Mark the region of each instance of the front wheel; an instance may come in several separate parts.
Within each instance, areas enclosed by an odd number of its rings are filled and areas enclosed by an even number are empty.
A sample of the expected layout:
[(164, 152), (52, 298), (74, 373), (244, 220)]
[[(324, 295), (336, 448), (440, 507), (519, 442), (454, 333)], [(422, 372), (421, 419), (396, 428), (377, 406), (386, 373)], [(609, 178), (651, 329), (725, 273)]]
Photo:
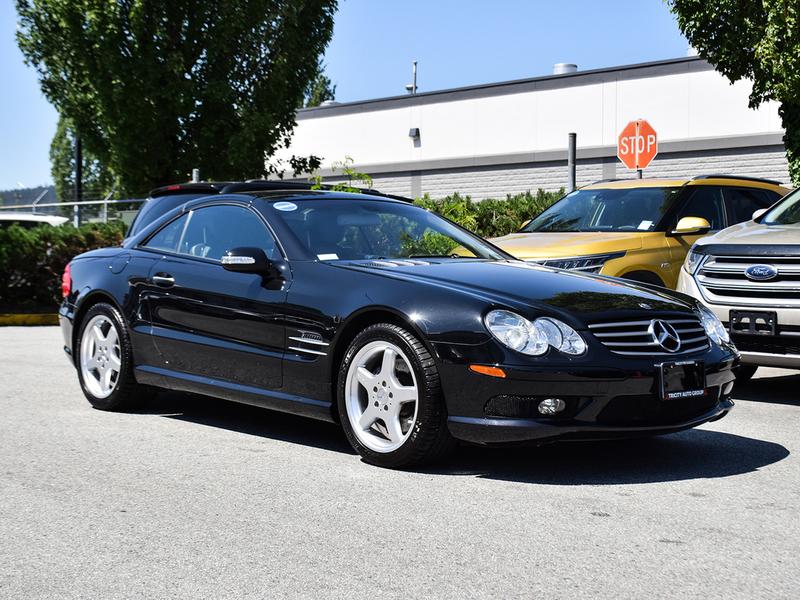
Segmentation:
[(414, 466), (434, 461), (451, 449), (455, 443), (447, 428), (445, 407), (437, 368), (428, 350), (414, 335), (401, 327), (384, 323), (370, 326), (359, 334), (348, 347), (340, 367), (338, 379), (338, 405), (343, 428), (350, 444), (366, 461), (379, 466), (397, 468)]

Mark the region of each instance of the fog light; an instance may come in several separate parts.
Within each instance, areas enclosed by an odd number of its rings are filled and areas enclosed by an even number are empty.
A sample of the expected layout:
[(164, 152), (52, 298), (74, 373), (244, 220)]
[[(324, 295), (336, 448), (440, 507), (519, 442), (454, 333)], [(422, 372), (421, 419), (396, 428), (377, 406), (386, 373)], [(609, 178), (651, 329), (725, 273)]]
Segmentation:
[(538, 410), (540, 414), (549, 416), (554, 415), (564, 410), (566, 406), (565, 402), (563, 400), (555, 398), (548, 398), (541, 401), (538, 406)]

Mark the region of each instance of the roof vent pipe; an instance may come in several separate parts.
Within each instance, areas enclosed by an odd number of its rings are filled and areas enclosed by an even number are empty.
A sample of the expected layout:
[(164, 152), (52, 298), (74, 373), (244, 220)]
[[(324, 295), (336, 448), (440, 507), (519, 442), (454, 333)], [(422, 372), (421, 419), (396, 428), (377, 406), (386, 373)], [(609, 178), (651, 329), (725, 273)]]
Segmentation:
[(568, 74), (577, 72), (578, 68), (576, 64), (570, 63), (556, 63), (553, 67), (553, 75), (557, 75)]

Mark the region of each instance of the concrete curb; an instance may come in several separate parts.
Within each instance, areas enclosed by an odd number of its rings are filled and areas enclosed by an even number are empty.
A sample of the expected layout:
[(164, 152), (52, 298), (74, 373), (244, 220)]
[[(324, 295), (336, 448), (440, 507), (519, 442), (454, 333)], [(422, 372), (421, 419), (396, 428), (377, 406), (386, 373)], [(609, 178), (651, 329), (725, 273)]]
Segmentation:
[(58, 313), (46, 313), (44, 314), (0, 314), (0, 326), (33, 326), (54, 325), (58, 324)]

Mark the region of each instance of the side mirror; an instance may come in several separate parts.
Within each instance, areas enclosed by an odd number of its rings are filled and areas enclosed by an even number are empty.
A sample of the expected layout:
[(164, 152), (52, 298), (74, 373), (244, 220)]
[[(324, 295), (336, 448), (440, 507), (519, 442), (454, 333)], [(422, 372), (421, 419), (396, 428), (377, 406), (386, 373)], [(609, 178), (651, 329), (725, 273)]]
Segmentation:
[(521, 224), (519, 229), (521, 230), (531, 223), (532, 219), (527, 219)]
[(682, 235), (703, 234), (707, 233), (712, 229), (710, 224), (705, 218), (688, 216), (680, 219), (675, 228), (671, 232), (672, 235)]
[(767, 208), (763, 208), (757, 210), (753, 212), (752, 217), (753, 220), (757, 220), (766, 213), (768, 209)]
[(238, 247), (228, 250), (221, 258), (221, 263), (224, 269), (235, 272), (256, 273), (264, 274), (270, 270), (271, 262), (262, 249), (253, 247)]

